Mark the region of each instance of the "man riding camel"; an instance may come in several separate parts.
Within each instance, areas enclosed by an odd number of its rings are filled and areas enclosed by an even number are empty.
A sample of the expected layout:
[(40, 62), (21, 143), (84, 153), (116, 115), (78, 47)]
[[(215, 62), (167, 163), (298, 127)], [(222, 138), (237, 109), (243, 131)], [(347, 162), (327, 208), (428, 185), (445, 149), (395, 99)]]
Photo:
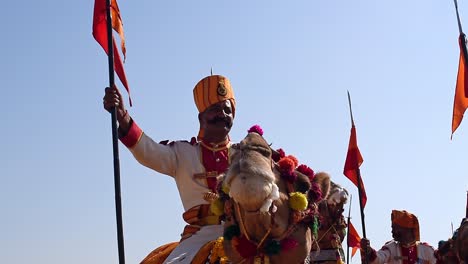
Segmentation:
[(191, 263), (196, 254), (203, 245), (222, 236), (223, 230), (219, 216), (214, 215), (209, 209), (210, 199), (217, 194), (217, 183), (229, 166), (228, 151), (231, 145), (229, 134), (233, 124), (236, 103), (230, 82), (226, 77), (219, 75), (211, 75), (200, 80), (193, 90), (194, 100), (199, 112), (198, 117), (200, 128), (197, 138), (193, 137), (190, 141), (176, 141), (168, 143), (158, 143), (145, 134), (129, 114), (123, 103), (122, 97), (117, 87), (106, 88), (103, 100), (104, 107), (108, 112), (115, 106), (117, 110), (117, 118), (119, 125), (119, 139), (131, 152), (139, 163), (160, 173), (173, 177), (176, 183), (184, 209), (183, 217), (187, 224), (183, 231), (181, 239), (176, 248), (169, 254), (164, 263)]
[(381, 264), (385, 263), (400, 264), (432, 264), (436, 263), (436, 259), (434, 255), (434, 248), (426, 243), (420, 242), (419, 222), (416, 216), (404, 210), (392, 210), (391, 216), (392, 228), (392, 235), (394, 239), (386, 243), (381, 249), (377, 251), (372, 248), (368, 239), (361, 239), (361, 255), (364, 261), (365, 254), (363, 253), (367, 251), (367, 258), (370, 264)]

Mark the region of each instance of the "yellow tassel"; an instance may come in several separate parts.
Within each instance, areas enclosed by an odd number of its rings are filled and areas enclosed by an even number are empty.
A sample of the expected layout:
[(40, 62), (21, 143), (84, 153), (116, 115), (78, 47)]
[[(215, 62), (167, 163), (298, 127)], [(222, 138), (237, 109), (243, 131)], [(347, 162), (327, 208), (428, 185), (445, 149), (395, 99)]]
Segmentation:
[(294, 210), (301, 211), (306, 209), (308, 205), (307, 197), (302, 193), (300, 192), (293, 192), (289, 194), (289, 206)]
[(223, 184), (222, 186), (222, 190), (225, 194), (229, 194), (230, 190), (230, 189), (227, 185)]
[(224, 213), (224, 204), (222, 200), (220, 199), (215, 199), (210, 205), (210, 210), (214, 215), (219, 216), (223, 215)]

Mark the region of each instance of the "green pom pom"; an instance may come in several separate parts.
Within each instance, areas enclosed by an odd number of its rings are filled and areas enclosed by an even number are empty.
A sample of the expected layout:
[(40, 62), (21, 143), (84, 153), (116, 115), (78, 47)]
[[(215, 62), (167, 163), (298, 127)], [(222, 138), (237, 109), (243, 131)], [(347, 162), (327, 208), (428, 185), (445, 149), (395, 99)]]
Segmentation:
[(230, 225), (232, 226), (228, 226), (224, 231), (224, 233), (223, 235), (224, 239), (229, 240), (233, 240), (231, 239), (240, 235), (240, 230), (238, 225)]
[(267, 242), (264, 247), (264, 250), (267, 255), (274, 255), (279, 253), (281, 249), (281, 245), (279, 241), (275, 240), (271, 240)]
[(302, 193), (298, 192), (292, 192), (294, 193), (290, 193), (289, 202), (289, 206), (294, 210), (301, 211), (306, 209), (308, 205), (307, 197)]
[(219, 216), (223, 215), (224, 213), (224, 204), (222, 200), (218, 198), (210, 204), (210, 210), (214, 215)]
[(312, 234), (314, 238), (315, 236), (316, 240), (318, 236), (318, 232), (319, 226), (318, 217), (316, 216), (314, 216), (314, 218), (311, 228)]

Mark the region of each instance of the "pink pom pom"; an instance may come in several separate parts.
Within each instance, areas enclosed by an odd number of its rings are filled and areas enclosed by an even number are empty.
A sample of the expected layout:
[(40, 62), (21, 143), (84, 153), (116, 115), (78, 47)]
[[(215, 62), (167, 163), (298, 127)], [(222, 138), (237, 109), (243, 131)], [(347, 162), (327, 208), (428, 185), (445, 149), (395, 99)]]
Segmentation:
[(311, 168), (304, 164), (297, 166), (297, 170), (307, 176), (310, 180), (314, 180), (313, 179), (315, 175), (314, 171)]
[(299, 242), (294, 239), (290, 238), (286, 238), (281, 241), (281, 247), (283, 251), (287, 251), (292, 249), (298, 246)]
[(263, 132), (262, 128), (258, 125), (255, 125), (251, 127), (248, 131), (248, 133), (255, 132), (262, 136), (263, 136)]
[(272, 157), (275, 162), (278, 162), (280, 159), (285, 157), (285, 153), (283, 149), (280, 148), (275, 151), (273, 151)]

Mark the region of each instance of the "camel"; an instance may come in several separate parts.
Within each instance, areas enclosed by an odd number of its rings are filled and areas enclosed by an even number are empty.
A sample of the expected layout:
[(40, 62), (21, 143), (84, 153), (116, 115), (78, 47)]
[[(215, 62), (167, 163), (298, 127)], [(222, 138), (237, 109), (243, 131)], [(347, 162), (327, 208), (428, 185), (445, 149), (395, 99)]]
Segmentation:
[(460, 227), (455, 231), (452, 237), (447, 240), (442, 240), (439, 242), (438, 247), (435, 252), (438, 264), (451, 264), (468, 263), (468, 218), (464, 218), (461, 223)]
[[(348, 198), (348, 193), (346, 189), (339, 185), (331, 181), (329, 193), (324, 194), (324, 198), (318, 205), (320, 216), (320, 227), (318, 231), (318, 238), (317, 243), (312, 246), (312, 250), (310, 256), (310, 263), (327, 263), (332, 264), (345, 262), (345, 256), (342, 243), (346, 234), (346, 229), (347, 225), (343, 214), (344, 208)], [(316, 176), (320, 176), (318, 172)]]
[(288, 263), (292, 264), (303, 263), (307, 260), (318, 228), (318, 209), (317, 204), (321, 199), (321, 190), (329, 188), (330, 181), (326, 174), (315, 176), (310, 168), (304, 165), (298, 166), (298, 160), (292, 156), (283, 157), (275, 163), (273, 157), (274, 152), (260, 132), (251, 130), (240, 143), (233, 146), (230, 156), (231, 160), (231, 165), (225, 176), (221, 187), (224, 194), (224, 211), (226, 216), (224, 227), (224, 238), (223, 242), (225, 254), (232, 263), (269, 263), (273, 264)]

